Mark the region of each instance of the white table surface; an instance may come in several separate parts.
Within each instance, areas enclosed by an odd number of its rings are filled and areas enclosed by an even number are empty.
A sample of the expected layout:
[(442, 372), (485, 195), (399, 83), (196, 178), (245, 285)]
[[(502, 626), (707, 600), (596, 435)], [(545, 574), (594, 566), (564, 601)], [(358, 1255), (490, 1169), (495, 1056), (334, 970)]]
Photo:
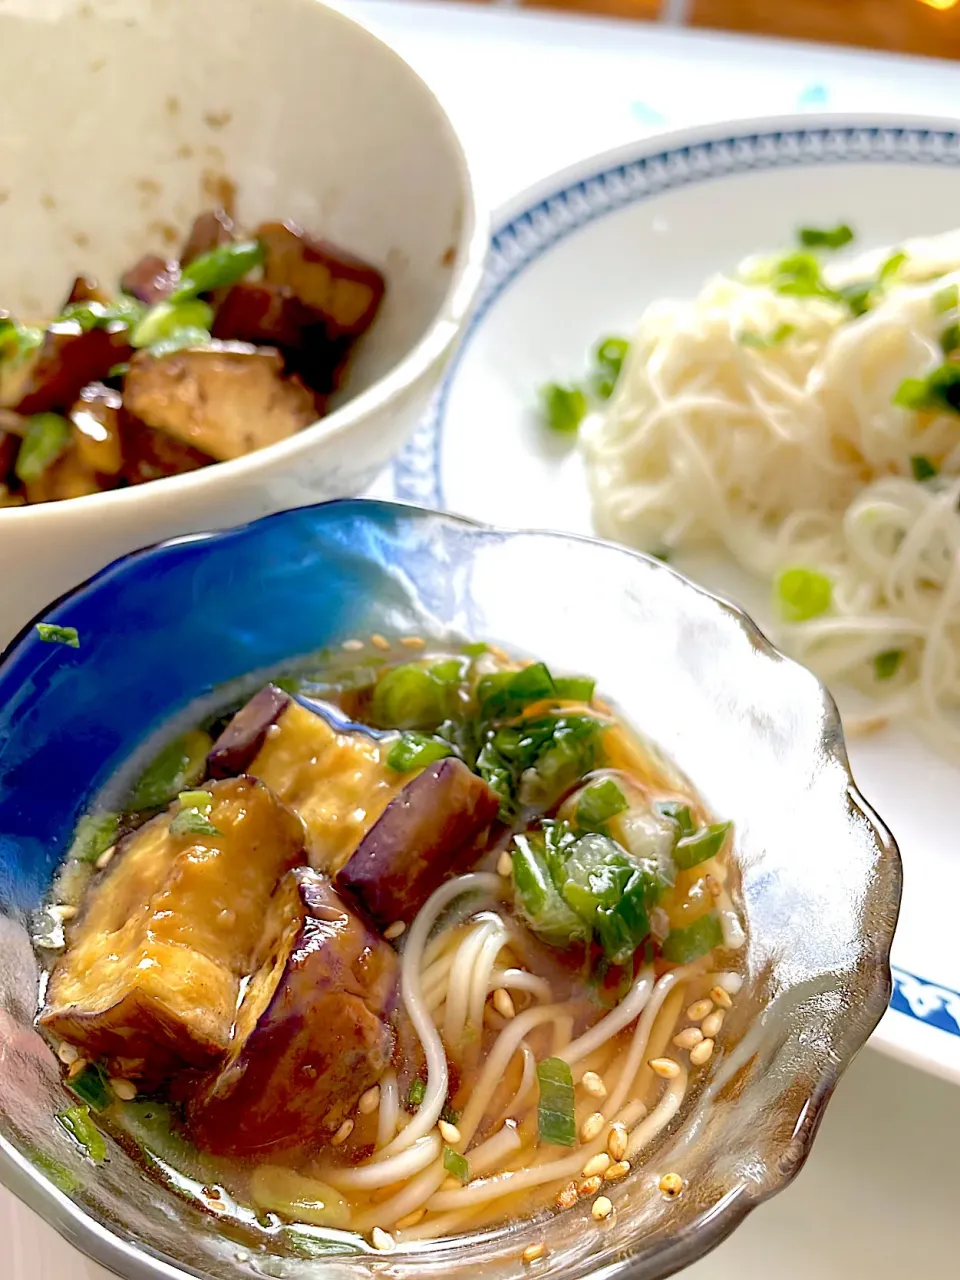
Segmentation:
[[(343, 7), (379, 29), (433, 86), (461, 132), (485, 199), (495, 207), (538, 178), (588, 154), (665, 128), (761, 114), (854, 109), (960, 116), (960, 65), (608, 22), (550, 17), (504, 9), (402, 3), (398, 0), (345, 0)], [(693, 1280), (900, 1280), (908, 1277), (958, 1278), (957, 1203), (960, 1198), (960, 1090), (882, 1058), (868, 1049), (853, 1066), (829, 1109), (809, 1163), (792, 1188), (755, 1214), (729, 1242), (685, 1274)], [(0, 1280), (106, 1280), (108, 1272), (79, 1255), (11, 1195), (0, 1188)]]

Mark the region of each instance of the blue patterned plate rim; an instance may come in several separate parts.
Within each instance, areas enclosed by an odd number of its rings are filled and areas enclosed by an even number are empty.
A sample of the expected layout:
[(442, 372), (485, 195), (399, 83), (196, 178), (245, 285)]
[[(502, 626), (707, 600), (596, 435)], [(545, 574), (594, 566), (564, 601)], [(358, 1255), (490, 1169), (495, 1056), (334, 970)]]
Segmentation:
[[(951, 118), (847, 113), (756, 118), (673, 131), (632, 142), (577, 163), (534, 184), (497, 211), (488, 259), (472, 316), (424, 421), (393, 463), (393, 489), (398, 499), (444, 509), (445, 501), (442, 472), (444, 430), (450, 393), (464, 356), (495, 302), (530, 265), (561, 240), (610, 213), (676, 188), (706, 182), (737, 173), (836, 163), (930, 164), (960, 168), (960, 121)], [(955, 1067), (933, 1062), (893, 1027), (885, 1039), (890, 1014), (874, 1039), (878, 1047), (903, 1060), (960, 1081), (960, 991), (894, 965), (891, 1012), (951, 1039)]]

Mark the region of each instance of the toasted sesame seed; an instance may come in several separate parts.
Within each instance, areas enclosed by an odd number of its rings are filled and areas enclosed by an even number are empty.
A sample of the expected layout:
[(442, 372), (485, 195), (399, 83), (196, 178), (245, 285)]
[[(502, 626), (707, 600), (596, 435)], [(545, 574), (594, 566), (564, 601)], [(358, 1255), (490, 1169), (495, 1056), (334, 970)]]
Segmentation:
[(137, 1095), (138, 1091), (137, 1087), (132, 1081), (125, 1079), (110, 1079), (109, 1082), (110, 1087), (116, 1096), (123, 1101), (132, 1101)]
[(702, 1033), (705, 1038), (715, 1038), (722, 1026), (724, 1020), (725, 1014), (723, 1010), (716, 1010), (705, 1019), (702, 1024)]
[(730, 994), (722, 987), (718, 985), (711, 989), (710, 995), (717, 1005), (726, 1010), (732, 1008), (732, 1000)]
[(339, 1146), (346, 1142), (352, 1133), (355, 1126), (355, 1121), (351, 1118), (347, 1118), (340, 1126), (330, 1141), (332, 1146)]
[(383, 651), (386, 651), (390, 649), (390, 643), (382, 634), (374, 633), (370, 637), (370, 643), (375, 647)]
[(364, 649), (364, 642), (361, 640), (353, 638), (355, 639), (348, 639), (342, 642), (342, 649), (349, 652), (355, 652)]
[(704, 998), (697, 1001), (690, 1005), (686, 1012), (686, 1017), (691, 1022), (701, 1022), (713, 1009), (713, 1001), (708, 998)]
[(584, 1179), (578, 1184), (577, 1190), (580, 1198), (586, 1198), (596, 1194), (599, 1190), (602, 1184), (602, 1179), (600, 1175), (594, 1175)]
[(605, 1196), (600, 1196), (594, 1202), (591, 1210), (593, 1218), (597, 1221), (602, 1221), (607, 1219), (613, 1214), (613, 1205), (610, 1199)]
[(513, 861), (511, 856), (507, 851), (503, 851), (500, 855), (497, 862), (497, 871), (499, 875), (505, 878), (509, 878), (512, 874), (513, 868)]
[(69, 1066), (73, 1064), (79, 1056), (79, 1051), (76, 1046), (68, 1042), (62, 1042), (57, 1049), (57, 1055), (59, 1059), (64, 1065)]
[(396, 921), (386, 928), (383, 935), (386, 940), (394, 940), (400, 937), (406, 931), (406, 923), (403, 921)]
[(105, 869), (113, 858), (116, 851), (116, 845), (112, 845), (103, 852), (96, 860), (95, 867), (100, 870)]
[(425, 647), (426, 642), (421, 636), (406, 636), (401, 638), (400, 643), (407, 648), (418, 649)]
[(667, 1173), (660, 1178), (659, 1183), (659, 1188), (663, 1195), (670, 1199), (674, 1199), (678, 1197), (682, 1191), (684, 1186), (683, 1179), (677, 1173)]
[(611, 1157), (605, 1152), (601, 1152), (590, 1158), (584, 1166), (582, 1170), (582, 1176), (588, 1178), (604, 1174), (606, 1170), (611, 1164)]
[(395, 1248), (395, 1242), (393, 1237), (386, 1231), (378, 1227), (373, 1227), (371, 1234), (371, 1241), (374, 1248), (382, 1252), (392, 1252)]
[(742, 988), (743, 984), (743, 978), (739, 973), (729, 972), (722, 975), (718, 984), (731, 995), (737, 995)]
[(546, 1245), (542, 1242), (528, 1246), (523, 1250), (522, 1257), (524, 1263), (532, 1263), (543, 1258), (546, 1253)]
[(438, 1127), (441, 1135), (446, 1143), (452, 1146), (458, 1144), (461, 1140), (461, 1134), (458, 1128), (454, 1125), (442, 1119), (438, 1123)]
[(605, 1124), (605, 1117), (599, 1112), (595, 1112), (586, 1118), (581, 1126), (580, 1133), (580, 1138), (583, 1143), (589, 1143), (596, 1139), (600, 1134)]
[(49, 910), (51, 915), (63, 922), (73, 918), (78, 914), (78, 907), (68, 904), (52, 905)]
[(87, 1066), (87, 1060), (82, 1057), (77, 1057), (68, 1069), (67, 1076), (68, 1080), (73, 1080), (83, 1073)]
[(358, 1112), (362, 1115), (370, 1115), (378, 1109), (380, 1101), (380, 1085), (374, 1085), (363, 1093), (358, 1102)]
[(690, 1061), (692, 1065), (697, 1066), (704, 1065), (709, 1060), (713, 1053), (714, 1047), (714, 1041), (711, 1039), (705, 1039), (690, 1052)]
[(516, 1014), (515, 1006), (511, 996), (507, 990), (503, 988), (499, 988), (495, 990), (493, 997), (493, 1003), (495, 1010), (508, 1020), (514, 1018)]
[(614, 1161), (621, 1161), (626, 1153), (628, 1142), (628, 1133), (625, 1125), (620, 1122), (616, 1122), (611, 1126), (607, 1141), (607, 1150)]
[(425, 1216), (427, 1211), (425, 1207), (421, 1207), (398, 1220), (395, 1225), (398, 1229), (402, 1230), (417, 1225)]
[(704, 1033), (699, 1027), (688, 1027), (673, 1037), (672, 1044), (682, 1050), (688, 1050), (692, 1049), (704, 1039)]
[(625, 1160), (621, 1160), (610, 1165), (603, 1175), (604, 1181), (613, 1182), (628, 1175), (630, 1171), (630, 1164)]
[(556, 1201), (556, 1207), (560, 1210), (570, 1209), (578, 1200), (577, 1186), (576, 1182), (571, 1181), (558, 1193)]
[(599, 1099), (604, 1099), (607, 1095), (607, 1088), (602, 1078), (598, 1073), (591, 1071), (586, 1071), (583, 1076), (581, 1082), (584, 1089), (590, 1096)]
[(650, 1061), (649, 1065), (655, 1074), (665, 1079), (675, 1079), (680, 1073), (680, 1067), (678, 1063), (670, 1058), (658, 1058)]

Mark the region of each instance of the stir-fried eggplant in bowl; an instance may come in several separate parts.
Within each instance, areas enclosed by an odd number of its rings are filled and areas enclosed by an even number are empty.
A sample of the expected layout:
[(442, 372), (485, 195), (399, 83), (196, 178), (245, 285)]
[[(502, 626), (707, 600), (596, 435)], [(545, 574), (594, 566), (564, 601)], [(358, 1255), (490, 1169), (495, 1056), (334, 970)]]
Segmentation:
[(479, 279), (487, 238), (461, 145), (439, 102), (409, 66), (373, 34), (317, 0), (130, 0), (59, 7), (5, 6), (0, 14), (0, 72), (10, 93), (31, 104), (0, 136), (0, 643), (6, 643), (39, 608), (122, 554), (165, 537), (230, 525), (281, 509), (365, 491), (413, 429), (461, 328)]
[(851, 783), (834, 707), (815, 678), (773, 652), (748, 620), (656, 562), (608, 545), (556, 535), (500, 532), (408, 508), (352, 501), (285, 513), (234, 531), (179, 541), (130, 556), (66, 598), (26, 631), (1, 664), (0, 817), (4, 903), (0, 1006), (11, 1051), (0, 1066), (3, 1177), (100, 1260), (153, 1276), (155, 1258), (207, 1276), (308, 1275), (320, 1256), (332, 1276), (366, 1278), (388, 1254), (392, 1274), (515, 1277), (534, 1264), (546, 1275), (665, 1276), (700, 1255), (799, 1169), (836, 1080), (884, 1010), (900, 876), (896, 847)]

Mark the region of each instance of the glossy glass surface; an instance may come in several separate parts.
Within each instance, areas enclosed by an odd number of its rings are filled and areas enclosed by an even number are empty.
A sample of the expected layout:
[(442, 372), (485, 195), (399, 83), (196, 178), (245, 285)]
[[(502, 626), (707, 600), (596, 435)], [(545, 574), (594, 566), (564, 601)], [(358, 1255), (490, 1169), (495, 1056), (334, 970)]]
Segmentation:
[[(442, 1274), (455, 1280), (506, 1280), (529, 1272), (520, 1254), (531, 1242), (549, 1245), (537, 1275), (655, 1280), (683, 1267), (724, 1237), (753, 1206), (785, 1185), (801, 1165), (838, 1076), (875, 1026), (889, 998), (889, 949), (899, 904), (901, 866), (894, 842), (853, 787), (834, 705), (813, 676), (774, 652), (749, 620), (653, 560), (605, 544), (554, 534), (501, 532), (401, 505), (348, 501), (288, 512), (236, 530), (184, 539), (129, 556), (51, 608), (43, 620), (79, 629), (80, 649), (43, 643), (31, 626), (0, 663), (0, 1126), (0, 1176), (87, 1252), (128, 1277), (277, 1277), (354, 1280), (380, 1273), (401, 1280)], [(664, 749), (717, 812), (733, 818), (749, 931), (745, 991), (729, 1016), (709, 1081), (632, 1176), (612, 1191), (615, 1219), (598, 1226), (584, 1207), (488, 1236), (408, 1253), (283, 1258), (221, 1230), (216, 1219), (163, 1190), (116, 1146), (99, 1169), (87, 1162), (53, 1118), (65, 1101), (56, 1060), (32, 1027), (38, 973), (25, 926), (90, 799), (149, 737), (196, 702), (227, 700), (220, 687), (354, 636), (397, 631), (485, 638), (542, 658), (556, 668), (589, 671), (632, 723)], [(666, 1202), (656, 1184), (668, 1170), (683, 1175), (687, 1189), (678, 1201)], [(65, 1192), (50, 1179), (52, 1157)]]

